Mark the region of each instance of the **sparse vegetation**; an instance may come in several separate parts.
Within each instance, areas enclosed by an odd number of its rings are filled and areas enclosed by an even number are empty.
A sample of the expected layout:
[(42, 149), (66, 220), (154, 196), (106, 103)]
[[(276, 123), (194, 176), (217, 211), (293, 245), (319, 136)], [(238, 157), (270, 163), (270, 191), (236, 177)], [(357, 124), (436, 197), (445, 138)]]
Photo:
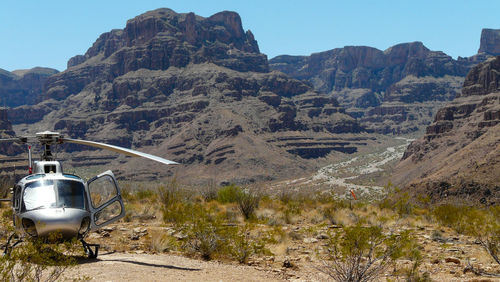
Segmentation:
[[(76, 240), (64, 243), (50, 243), (40, 240), (30, 240), (16, 247), (7, 255), (0, 257), (0, 279), (3, 281), (57, 281), (67, 269), (75, 266), (77, 262), (74, 256), (83, 255), (82, 247)], [(49, 241), (57, 239), (58, 234), (54, 234)]]
[[(179, 185), (174, 179), (163, 185), (143, 187), (138, 190), (125, 190), (123, 194), (127, 204), (127, 224), (138, 226), (128, 237), (119, 238), (119, 250), (126, 250), (134, 245), (148, 252), (159, 253), (171, 252), (209, 260), (235, 261), (244, 264), (263, 264), (264, 260), (276, 266), (294, 267), (301, 266), (292, 259), (307, 254), (307, 258), (332, 279), (349, 279), (367, 281), (380, 278), (382, 274), (397, 280), (414, 281), (430, 281), (429, 273), (423, 272), (422, 265), (429, 262), (421, 247), (414, 238), (416, 230), (427, 230), (429, 238), (437, 248), (448, 251), (453, 249), (454, 237), (445, 226), (473, 238), (496, 261), (498, 257), (498, 207), (486, 209), (448, 205), (437, 206), (430, 210), (431, 206), (425, 199), (415, 204), (408, 196), (394, 197), (375, 203), (340, 200), (327, 193), (310, 193), (284, 192), (264, 194), (257, 190), (231, 185), (220, 188), (211, 187), (209, 192)], [(484, 271), (476, 261), (468, 263), (468, 271), (482, 275), (494, 275)], [(11, 209), (2, 210), (2, 221), (9, 222), (12, 216)], [(145, 244), (130, 244), (132, 235), (137, 233), (146, 234), (134, 239)], [(46, 278), (53, 267), (49, 266), (41, 271)], [(143, 226), (160, 225), (143, 233)], [(13, 262), (6, 262), (2, 269), (8, 269)], [(14, 269), (20, 269), (22, 263), (18, 260)], [(419, 226), (435, 226), (425, 229)], [(287, 263), (282, 262), (286, 255)]]

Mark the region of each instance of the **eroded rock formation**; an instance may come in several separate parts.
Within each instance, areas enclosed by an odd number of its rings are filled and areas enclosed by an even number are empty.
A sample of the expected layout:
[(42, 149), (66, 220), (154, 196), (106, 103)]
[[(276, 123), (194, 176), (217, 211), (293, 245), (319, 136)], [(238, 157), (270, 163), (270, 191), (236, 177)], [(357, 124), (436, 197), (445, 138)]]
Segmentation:
[[(374, 139), (361, 134), (364, 130), (355, 119), (346, 114), (335, 98), (314, 91), (310, 85), (277, 72), (269, 72), (267, 58), (261, 53), (251, 32), (243, 30), (240, 17), (235, 12), (222, 12), (206, 18), (191, 14), (178, 14), (168, 9), (160, 9), (146, 13), (128, 21), (124, 30), (113, 30), (100, 36), (84, 55), (76, 56), (68, 61), (68, 70), (50, 77), (45, 85), (43, 101), (34, 106), (22, 106), (11, 110), (10, 119), (22, 132), (35, 128), (46, 128), (68, 134), (72, 137), (99, 140), (120, 146), (138, 148), (182, 163), (181, 168), (163, 167), (136, 159), (115, 161), (123, 169), (121, 174), (138, 178), (162, 176), (175, 173), (184, 182), (198, 182), (207, 178), (240, 183), (285, 178), (310, 171), (336, 154), (354, 153), (359, 146), (365, 146)], [(83, 158), (101, 164), (113, 161), (105, 157), (81, 152), (81, 147), (67, 146), (65, 150), (74, 151), (72, 163), (77, 167)]]
[(414, 42), (395, 45), (383, 51), (371, 47), (359, 46), (348, 46), (306, 56), (279, 56), (270, 60), (270, 68), (284, 72), (295, 78), (309, 81), (317, 90), (331, 95), (339, 100), (341, 106), (344, 106), (349, 114), (358, 118), (361, 124), (369, 130), (380, 133), (404, 134), (422, 130), (430, 123), (437, 110), (455, 97), (460, 91), (463, 79), (471, 67), (487, 58), (490, 54), (483, 54), (470, 58), (461, 58), (455, 60), (442, 52), (432, 51), (427, 48), (420, 42)]
[(406, 151), (402, 161), (398, 166), (394, 177), (396, 183), (409, 187), (409, 191), (413, 193), (424, 193), (430, 195), (433, 200), (449, 200), (476, 201), (486, 204), (498, 204), (500, 199), (499, 171), (500, 167), (500, 56), (479, 64), (470, 71), (464, 82), (462, 92), (451, 102), (437, 112), (434, 122), (427, 127), (425, 136), (413, 142)]

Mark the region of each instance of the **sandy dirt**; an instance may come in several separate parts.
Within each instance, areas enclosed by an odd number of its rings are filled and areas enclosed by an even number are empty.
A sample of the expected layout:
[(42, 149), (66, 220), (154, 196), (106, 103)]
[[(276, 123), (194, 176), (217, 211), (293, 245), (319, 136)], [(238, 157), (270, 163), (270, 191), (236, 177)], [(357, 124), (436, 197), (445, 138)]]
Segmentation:
[(97, 259), (92, 260), (88, 259), (81, 260), (77, 267), (67, 270), (64, 274), (64, 280), (71, 280), (81, 278), (87, 278), (91, 281), (280, 281), (279, 275), (270, 270), (259, 270), (250, 266), (231, 264), (225, 264), (211, 261), (207, 262), (174, 255), (160, 254), (142, 254), (120, 253), (105, 253), (99, 255)]

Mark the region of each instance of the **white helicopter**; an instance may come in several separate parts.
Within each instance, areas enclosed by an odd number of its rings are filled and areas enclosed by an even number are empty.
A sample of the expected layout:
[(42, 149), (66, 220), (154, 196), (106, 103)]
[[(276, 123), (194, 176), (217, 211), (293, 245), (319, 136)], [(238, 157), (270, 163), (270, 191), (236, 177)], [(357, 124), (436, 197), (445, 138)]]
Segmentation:
[[(66, 138), (56, 132), (45, 131), (36, 134), (36, 136), (0, 139), (0, 142), (15, 142), (26, 144), (35, 141), (42, 145), (43, 151), (40, 161), (32, 162), (31, 146), (28, 147), (29, 175), (24, 177), (12, 188), (12, 199), (0, 199), (4, 201), (10, 201), (13, 209), (13, 221), (16, 233), (9, 237), (4, 247), (4, 254), (8, 254), (13, 247), (22, 242), (23, 238), (48, 238), (50, 234), (57, 232), (62, 235), (62, 240), (70, 240), (77, 238), (81, 242), (86, 253), (89, 258), (97, 258), (99, 245), (86, 243), (84, 239), (90, 231), (99, 229), (122, 218), (125, 214), (124, 205), (116, 179), (111, 171), (104, 172), (86, 182), (78, 176), (64, 173), (60, 162), (55, 159), (51, 151), (51, 145), (66, 143), (74, 143), (109, 150), (130, 156), (146, 158), (166, 165), (177, 164), (176, 162), (164, 159), (160, 157), (117, 146), (91, 141)], [(11, 243), (13, 238), (19, 238), (15, 243)]]

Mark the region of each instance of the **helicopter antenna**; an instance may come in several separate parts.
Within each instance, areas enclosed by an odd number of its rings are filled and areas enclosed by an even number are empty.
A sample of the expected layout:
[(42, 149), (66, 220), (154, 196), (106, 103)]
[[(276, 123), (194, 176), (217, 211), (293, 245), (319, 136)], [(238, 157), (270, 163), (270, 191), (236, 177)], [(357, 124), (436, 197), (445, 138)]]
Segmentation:
[(32, 156), (31, 145), (28, 145), (28, 157), (29, 161), (28, 159), (29, 164), (28, 171), (29, 169), (29, 174), (32, 174)]

